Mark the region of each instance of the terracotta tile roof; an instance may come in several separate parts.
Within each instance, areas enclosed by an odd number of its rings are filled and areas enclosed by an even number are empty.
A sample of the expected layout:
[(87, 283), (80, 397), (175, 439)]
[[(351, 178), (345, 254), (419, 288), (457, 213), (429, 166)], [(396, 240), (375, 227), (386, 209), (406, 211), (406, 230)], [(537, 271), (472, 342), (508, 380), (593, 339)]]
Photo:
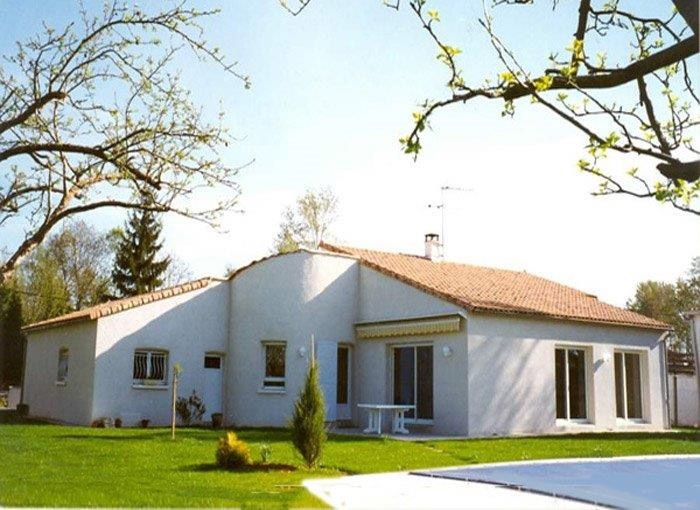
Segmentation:
[(528, 273), (443, 261), (433, 261), (421, 256), (375, 251), (322, 243), (321, 248), (331, 252), (357, 256), (364, 265), (441, 298), (473, 311), (535, 315), (558, 319), (611, 324), (665, 330), (671, 328), (667, 324), (628, 310), (599, 301), (596, 297), (572, 288)]
[(219, 281), (215, 278), (208, 277), (192, 281), (172, 287), (161, 289), (156, 291), (122, 299), (110, 301), (87, 308), (25, 326), (22, 330), (25, 332), (86, 320), (93, 320), (143, 305), (203, 288), (207, 286), (214, 281)]

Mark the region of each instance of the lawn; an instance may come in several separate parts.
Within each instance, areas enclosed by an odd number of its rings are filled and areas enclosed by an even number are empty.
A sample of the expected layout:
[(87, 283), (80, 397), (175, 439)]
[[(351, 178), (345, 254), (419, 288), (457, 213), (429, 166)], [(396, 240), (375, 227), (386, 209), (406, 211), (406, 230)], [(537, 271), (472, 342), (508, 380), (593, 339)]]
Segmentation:
[(272, 462), (299, 466), (295, 471), (259, 471), (239, 473), (220, 471), (213, 464), (216, 441), (221, 432), (195, 428), (179, 430), (177, 441), (171, 442), (168, 429), (95, 429), (38, 424), (0, 424), (0, 505), (19, 506), (190, 506), (233, 506), (256, 507), (321, 506), (320, 502), (299, 486), (302, 480), (313, 477), (400, 470), (417, 468), (524, 459), (677, 453), (700, 453), (700, 431), (688, 430), (654, 434), (598, 434), (549, 437), (407, 442), (376, 438), (337, 436), (329, 437), (322, 469), (311, 471), (304, 470), (290, 444), (288, 432), (277, 429), (245, 429), (239, 431), (239, 437), (250, 443), (254, 457), (258, 458), (260, 445), (267, 442), (272, 448)]

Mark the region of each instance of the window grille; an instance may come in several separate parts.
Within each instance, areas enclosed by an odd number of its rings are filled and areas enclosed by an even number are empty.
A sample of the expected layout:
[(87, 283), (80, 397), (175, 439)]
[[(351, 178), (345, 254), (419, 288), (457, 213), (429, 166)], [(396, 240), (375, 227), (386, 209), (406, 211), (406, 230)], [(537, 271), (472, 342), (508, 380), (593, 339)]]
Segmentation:
[(134, 352), (133, 376), (134, 384), (159, 385), (163, 385), (167, 384), (168, 365), (168, 352), (140, 350)]

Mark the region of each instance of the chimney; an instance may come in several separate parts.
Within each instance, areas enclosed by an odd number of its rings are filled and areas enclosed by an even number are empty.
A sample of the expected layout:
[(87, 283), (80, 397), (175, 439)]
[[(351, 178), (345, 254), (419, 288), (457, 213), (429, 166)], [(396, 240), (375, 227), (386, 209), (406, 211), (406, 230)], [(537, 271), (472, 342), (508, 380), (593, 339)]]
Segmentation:
[(439, 235), (435, 233), (429, 233), (425, 235), (425, 258), (432, 260), (436, 260), (439, 256), (439, 250), (440, 246)]

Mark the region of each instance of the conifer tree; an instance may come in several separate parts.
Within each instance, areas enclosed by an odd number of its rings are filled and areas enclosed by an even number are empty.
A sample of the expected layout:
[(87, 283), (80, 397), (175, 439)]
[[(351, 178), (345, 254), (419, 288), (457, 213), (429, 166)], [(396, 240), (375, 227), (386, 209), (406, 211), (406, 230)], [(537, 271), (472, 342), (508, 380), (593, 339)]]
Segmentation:
[(292, 442), (304, 459), (309, 468), (317, 467), (320, 462), (326, 437), (325, 426), (325, 409), (324, 396), (319, 383), (318, 364), (312, 357), (303, 387), (294, 406), (293, 414), (290, 424), (291, 428)]
[(160, 287), (163, 283), (163, 276), (170, 263), (170, 257), (158, 258), (158, 254), (163, 245), (159, 238), (163, 226), (153, 212), (149, 211), (138, 210), (130, 213), (124, 231), (118, 234), (115, 264), (112, 274), (112, 280), (117, 291), (121, 296), (126, 297), (152, 291)]
[(14, 281), (8, 281), (0, 286), (0, 384), (11, 384), (16, 385), (20, 383), (22, 378), (24, 337), (21, 331), (22, 323), (22, 311), (20, 295)]

